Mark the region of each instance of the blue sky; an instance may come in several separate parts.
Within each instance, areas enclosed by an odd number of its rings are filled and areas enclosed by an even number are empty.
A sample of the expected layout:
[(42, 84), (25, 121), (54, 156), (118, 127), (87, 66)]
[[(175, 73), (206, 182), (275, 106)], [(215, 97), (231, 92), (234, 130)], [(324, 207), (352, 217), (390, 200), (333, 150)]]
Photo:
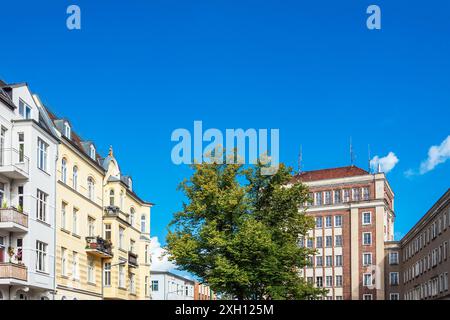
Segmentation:
[[(34, 1), (8, 1), (1, 4), (0, 78), (10, 82), (26, 81), (57, 114), (71, 119), (76, 131), (86, 139), (94, 139), (100, 152), (106, 154), (111, 143), (123, 171), (134, 176), (134, 188), (144, 198), (156, 203), (152, 217), (152, 234), (163, 242), (172, 213), (181, 208), (182, 196), (175, 186), (190, 173), (186, 166), (174, 166), (169, 155), (174, 144), (169, 139), (175, 128), (193, 129), (193, 120), (202, 120), (205, 128), (280, 128), (280, 161), (296, 166), (299, 146), (303, 146), (304, 170), (349, 165), (349, 137), (352, 136), (357, 165), (367, 169), (367, 144), (371, 146), (372, 155), (382, 157), (393, 151), (399, 160), (388, 176), (396, 197), (396, 231), (404, 234), (449, 187), (450, 161), (444, 162), (425, 174), (417, 174), (421, 162), (425, 160), (430, 146), (441, 144), (449, 135), (450, 101), (450, 25), (448, 21), (449, 1), (395, 1), (373, 0), (312, 1), (154, 0), (149, 1), (61, 0), (42, 3)], [(369, 4), (378, 4), (382, 11), (382, 30), (370, 31), (365, 27), (366, 9)], [(82, 17), (82, 30), (70, 32), (66, 27), (66, 7), (71, 4), (80, 5)], [(404, 176), (407, 169), (417, 173), (412, 176)]]

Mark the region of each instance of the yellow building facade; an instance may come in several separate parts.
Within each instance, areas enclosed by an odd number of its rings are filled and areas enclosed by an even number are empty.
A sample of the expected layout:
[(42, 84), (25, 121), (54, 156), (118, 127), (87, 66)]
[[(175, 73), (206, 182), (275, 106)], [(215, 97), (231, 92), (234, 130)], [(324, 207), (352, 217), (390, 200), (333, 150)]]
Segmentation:
[(56, 223), (57, 227), (56, 242), (56, 299), (69, 300), (124, 299), (128, 300), (143, 299), (150, 299), (150, 211), (152, 204), (142, 200), (133, 192), (131, 177), (122, 176), (111, 148), (108, 156), (104, 158), (97, 154), (94, 144), (89, 141), (84, 141), (73, 131), (70, 123), (65, 119), (59, 119), (49, 111), (50, 117), (61, 135), (57, 163), (56, 202)]

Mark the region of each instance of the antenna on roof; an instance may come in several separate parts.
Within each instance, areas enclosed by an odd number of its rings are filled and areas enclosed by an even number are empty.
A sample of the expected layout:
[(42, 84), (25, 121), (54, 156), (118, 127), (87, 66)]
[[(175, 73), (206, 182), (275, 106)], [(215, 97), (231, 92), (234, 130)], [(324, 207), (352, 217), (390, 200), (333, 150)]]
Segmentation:
[(300, 149), (298, 157), (298, 173), (301, 173), (302, 169), (301, 165), (302, 163), (302, 145), (300, 145)]
[(371, 173), (371, 165), (370, 163), (371, 159), (370, 148), (370, 144), (368, 144), (368, 172)]
[(352, 137), (350, 137), (350, 158), (351, 166), (354, 166), (354, 155), (352, 143)]

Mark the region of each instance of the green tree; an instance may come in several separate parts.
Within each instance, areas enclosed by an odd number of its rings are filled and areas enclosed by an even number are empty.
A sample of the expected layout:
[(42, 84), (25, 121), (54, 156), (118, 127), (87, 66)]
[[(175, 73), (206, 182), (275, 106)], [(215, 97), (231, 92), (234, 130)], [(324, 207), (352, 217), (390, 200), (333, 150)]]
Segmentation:
[(174, 214), (167, 238), (167, 249), (169, 260), (174, 261), (180, 269), (190, 272), (208, 283), (214, 291), (232, 295), (240, 299), (305, 299), (314, 298), (324, 293), (323, 290), (315, 288), (300, 277), (298, 271), (308, 263), (307, 257), (314, 253), (311, 249), (300, 247), (298, 241), (300, 236), (304, 236), (313, 226), (313, 220), (299, 209), (308, 198), (307, 188), (299, 182), (288, 186), (291, 180), (291, 169), (282, 164), (274, 175), (269, 176), (260, 174), (261, 164), (249, 168), (236, 164), (213, 164), (196, 164), (192, 166), (194, 171), (191, 177), (180, 184), (180, 188), (185, 194), (188, 200), (183, 206), (183, 210)]

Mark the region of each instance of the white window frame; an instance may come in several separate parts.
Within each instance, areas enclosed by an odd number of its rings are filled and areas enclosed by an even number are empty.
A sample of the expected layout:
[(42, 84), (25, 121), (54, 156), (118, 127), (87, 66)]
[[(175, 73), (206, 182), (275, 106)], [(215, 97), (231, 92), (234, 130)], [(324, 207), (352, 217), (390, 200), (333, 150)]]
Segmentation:
[[(342, 220), (343, 222), (342, 218), (343, 219), (342, 215), (336, 215), (335, 217), (334, 226), (337, 227), (342, 227)], [(339, 221), (339, 223), (336, 222)]]
[[(373, 284), (373, 277), (372, 273), (363, 273), (363, 286), (366, 287), (371, 287)], [(370, 281), (369, 282), (371, 283), (367, 284), (366, 281), (366, 276), (370, 277)]]
[[(372, 232), (363, 232), (362, 235), (362, 244), (368, 246), (372, 245)], [(365, 236), (366, 234), (370, 234), (370, 243), (366, 243), (365, 240)]]
[(38, 151), (37, 158), (37, 165), (39, 169), (45, 172), (47, 172), (47, 167), (48, 149), (49, 145), (40, 138), (38, 138), (38, 142), (37, 151)]
[[(372, 213), (369, 211), (364, 211), (366, 212), (362, 212), (362, 225), (371, 225), (372, 223)], [(365, 215), (368, 214), (369, 218), (369, 222), (366, 222), (365, 219)]]
[(61, 275), (63, 276), (67, 276), (67, 249), (63, 247), (61, 247)]
[(37, 271), (47, 273), (48, 267), (48, 263), (47, 259), (48, 259), (47, 255), (47, 251), (48, 245), (45, 243), (41, 241), (37, 240), (36, 243), (36, 269)]
[(47, 204), (48, 194), (39, 189), (37, 189), (36, 202), (36, 219), (45, 223), (47, 223)]
[[(373, 257), (372, 253), (368, 252), (364, 252), (363, 255), (362, 259), (363, 263), (363, 266), (369, 266), (373, 264), (373, 259), (372, 259)], [(367, 263), (366, 258), (367, 257), (369, 257), (369, 263)]]
[(111, 285), (111, 263), (109, 262), (105, 262), (103, 268), (104, 277), (103, 282), (104, 280), (104, 286), (106, 287), (110, 287)]

